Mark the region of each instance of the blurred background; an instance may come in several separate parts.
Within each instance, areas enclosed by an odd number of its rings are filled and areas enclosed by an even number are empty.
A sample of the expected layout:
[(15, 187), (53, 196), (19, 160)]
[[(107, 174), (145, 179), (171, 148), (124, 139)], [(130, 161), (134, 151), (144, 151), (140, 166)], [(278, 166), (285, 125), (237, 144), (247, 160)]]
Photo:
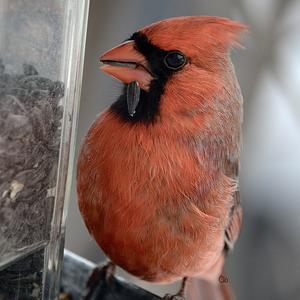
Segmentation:
[[(215, 15), (229, 17), (249, 25), (250, 31), (244, 38), (243, 43), (245, 50), (234, 50), (232, 55), (244, 97), (244, 120), (243, 131), (244, 141), (241, 176), (241, 199), (245, 214), (242, 233), (234, 251), (226, 263), (229, 279), (234, 288), (237, 299), (273, 299), (295, 300), (300, 298), (300, 154), (300, 15), (300, 0), (294, 0), (188, 0), (184, 1), (180, 0), (113, 0), (91, 0), (79, 125), (78, 133), (77, 150), (89, 127), (99, 112), (112, 103), (118, 95), (121, 85), (109, 77), (99, 71), (98, 56), (103, 52), (129, 37), (137, 29), (158, 20), (173, 16), (188, 15)], [(105, 257), (89, 235), (79, 214), (74, 183), (73, 194), (67, 220), (66, 248), (97, 263)], [(147, 285), (140, 281), (137, 283), (159, 294), (171, 291), (172, 287), (163, 287), (151, 284)]]

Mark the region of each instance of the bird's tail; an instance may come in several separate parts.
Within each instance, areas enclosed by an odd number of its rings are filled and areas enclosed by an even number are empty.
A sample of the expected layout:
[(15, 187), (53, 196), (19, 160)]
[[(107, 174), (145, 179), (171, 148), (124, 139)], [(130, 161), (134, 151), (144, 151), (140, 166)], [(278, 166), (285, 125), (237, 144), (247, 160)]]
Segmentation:
[(189, 285), (187, 291), (188, 300), (235, 300), (228, 278), (224, 275), (219, 276), (219, 282), (216, 283), (202, 279), (194, 278), (189, 281)]

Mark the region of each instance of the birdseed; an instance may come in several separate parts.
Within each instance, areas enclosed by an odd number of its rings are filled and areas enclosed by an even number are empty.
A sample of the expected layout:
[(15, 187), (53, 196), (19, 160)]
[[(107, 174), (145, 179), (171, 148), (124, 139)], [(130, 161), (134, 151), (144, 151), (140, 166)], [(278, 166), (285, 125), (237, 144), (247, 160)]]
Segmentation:
[(51, 221), (54, 201), (61, 133), (61, 123), (63, 115), (63, 107), (60, 101), (64, 94), (64, 86), (62, 82), (49, 79), (41, 76), (33, 65), (23, 64), (23, 74), (9, 74), (5, 72), (5, 66), (0, 58), (0, 266), (14, 257), (27, 252), (26, 248), (31, 247), (49, 239)]

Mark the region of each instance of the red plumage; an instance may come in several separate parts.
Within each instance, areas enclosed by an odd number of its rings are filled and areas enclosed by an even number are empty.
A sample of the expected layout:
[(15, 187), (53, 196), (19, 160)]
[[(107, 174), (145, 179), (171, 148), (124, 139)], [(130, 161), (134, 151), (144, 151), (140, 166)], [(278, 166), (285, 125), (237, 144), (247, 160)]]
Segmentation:
[[(224, 243), (228, 248), (233, 245), (238, 236), (241, 223), (241, 210), (239, 202), (237, 181), (240, 150), (240, 136), (242, 116), (242, 98), (229, 55), (230, 48), (237, 44), (239, 33), (245, 30), (245, 26), (231, 20), (215, 17), (183, 17), (164, 20), (139, 30), (154, 45), (166, 51), (178, 50), (186, 55), (188, 62), (181, 70), (175, 73), (168, 79), (160, 96), (159, 112), (154, 122), (128, 122), (110, 108), (105, 111), (99, 116), (90, 129), (83, 144), (78, 162), (77, 187), (80, 210), (89, 231), (99, 245), (112, 261), (134, 275), (149, 281), (160, 282), (169, 282), (185, 277), (199, 276), (208, 279), (217, 279), (222, 269), (224, 258)], [(148, 69), (150, 64), (145, 60)], [(127, 70), (133, 74), (134, 70)]]

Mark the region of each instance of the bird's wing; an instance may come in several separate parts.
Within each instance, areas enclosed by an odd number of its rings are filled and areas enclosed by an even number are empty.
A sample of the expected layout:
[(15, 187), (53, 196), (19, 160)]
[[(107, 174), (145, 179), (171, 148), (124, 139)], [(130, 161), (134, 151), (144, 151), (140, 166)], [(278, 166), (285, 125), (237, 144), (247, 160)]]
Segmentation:
[[(239, 188), (237, 185), (237, 189), (235, 192), (233, 196), (233, 204), (231, 208), (230, 215), (230, 220), (228, 225), (225, 231), (225, 248), (226, 252), (232, 250), (235, 242), (238, 239), (242, 223), (242, 208), (240, 204), (240, 195)], [(233, 179), (233, 180), (238, 180), (239, 166), (239, 161), (237, 160), (233, 162), (228, 160), (226, 163), (225, 170), (226, 175)]]

